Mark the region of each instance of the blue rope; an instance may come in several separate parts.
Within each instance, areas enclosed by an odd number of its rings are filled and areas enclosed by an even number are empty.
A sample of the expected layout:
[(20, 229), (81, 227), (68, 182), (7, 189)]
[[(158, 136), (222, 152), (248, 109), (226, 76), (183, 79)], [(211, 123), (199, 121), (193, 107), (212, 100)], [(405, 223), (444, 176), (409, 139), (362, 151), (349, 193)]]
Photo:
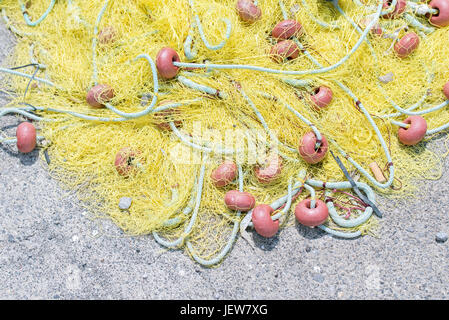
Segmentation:
[[(204, 266), (211, 266), (217, 264), (228, 254), (232, 247), (236, 239), (239, 229), (241, 212), (237, 211), (236, 215), (236, 219), (234, 219), (234, 225), (231, 234), (227, 243), (220, 253), (218, 253), (215, 257), (208, 260), (202, 258), (195, 254), (193, 246), (188, 239), (186, 243), (188, 252), (190, 253), (193, 259)], [(239, 191), (243, 193), (243, 173), (241, 165), (239, 163), (238, 167), (239, 177)]]
[(30, 19), (28, 14), (26, 10), (27, 10), (24, 4), (21, 0), (19, 0), (21, 9), (23, 14), (24, 19), (28, 26), (32, 26), (32, 27), (36, 26), (42, 22), (48, 15), (52, 10), (56, 2), (56, 0), (51, 0), (51, 1), (47, 9), (40, 18), (33, 22)]

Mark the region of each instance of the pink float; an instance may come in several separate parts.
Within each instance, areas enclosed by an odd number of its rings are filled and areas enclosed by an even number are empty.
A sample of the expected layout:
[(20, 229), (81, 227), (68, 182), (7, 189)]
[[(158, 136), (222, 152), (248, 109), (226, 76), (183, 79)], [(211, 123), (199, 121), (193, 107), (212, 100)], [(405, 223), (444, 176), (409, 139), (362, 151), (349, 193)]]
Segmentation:
[(400, 58), (404, 58), (408, 56), (413, 52), (416, 50), (419, 45), (420, 40), (417, 34), (413, 32), (410, 32), (405, 35), (395, 44), (394, 49), (397, 54)]
[(115, 95), (114, 91), (109, 85), (105, 84), (98, 84), (91, 88), (88, 92), (86, 98), (86, 102), (91, 106), (95, 108), (100, 108), (104, 107), (104, 103), (105, 103), (111, 100)]
[(226, 193), (225, 198), (224, 200), (226, 205), (230, 210), (241, 211), (245, 212), (251, 210), (255, 205), (255, 198), (249, 193), (245, 192), (241, 192), (237, 190), (231, 190)]
[(180, 58), (176, 51), (168, 47), (163, 47), (158, 53), (156, 59), (156, 66), (158, 71), (160, 75), (163, 79), (172, 79), (177, 75), (179, 68), (174, 65), (173, 62), (180, 62)]
[(280, 63), (284, 62), (285, 60), (289, 60), (296, 59), (299, 55), (300, 50), (296, 43), (294, 41), (290, 40), (284, 40), (279, 42), (271, 48), (270, 54), (272, 58), (275, 62)]
[(305, 134), (302, 139), (301, 143), (299, 147), (299, 152), (301, 156), (307, 163), (311, 164), (315, 164), (323, 160), (327, 153), (328, 149), (328, 143), (325, 137), (322, 135), (321, 145), (316, 150), (316, 145), (317, 139), (315, 133), (311, 131)]
[(126, 177), (130, 175), (136, 168), (134, 164), (132, 163), (134, 159), (139, 157), (141, 156), (141, 152), (137, 150), (133, 150), (132, 148), (128, 147), (123, 147), (116, 155), (116, 156), (114, 164), (117, 171), (120, 175)]
[(333, 93), (331, 89), (325, 86), (321, 86), (315, 90), (313, 95), (311, 95), (311, 99), (315, 105), (319, 108), (324, 108), (328, 106), (331, 102), (333, 97)]
[(431, 15), (429, 21), (432, 25), (439, 27), (445, 27), (449, 25), (449, 1), (447, 0), (432, 0), (429, 4), (430, 7), (438, 10), (438, 14), (434, 15)]
[(32, 124), (28, 122), (21, 122), (23, 123), (19, 124), (16, 130), (17, 146), (18, 150), (22, 153), (28, 153), (32, 151), (33, 151), (36, 146), (36, 130), (33, 124)]
[(278, 155), (270, 155), (266, 160), (264, 166), (255, 168), (255, 175), (259, 182), (265, 184), (270, 183), (274, 181), (280, 176), (282, 169), (282, 158)]
[(315, 227), (320, 225), (324, 223), (327, 219), (329, 214), (328, 209), (325, 203), (321, 200), (316, 200), (316, 204), (315, 208), (311, 208), (311, 199), (305, 199), (298, 204), (295, 208), (295, 216), (298, 222), (306, 226), (311, 227)]
[(284, 20), (280, 22), (273, 28), (272, 33), (272, 37), (277, 39), (280, 40), (286, 40), (291, 38), (294, 36), (298, 37), (302, 35), (303, 34), (303, 30), (302, 26), (298, 21), (294, 20)]
[(274, 211), (271, 206), (265, 204), (261, 204), (254, 208), (252, 215), (252, 221), (255, 229), (258, 234), (264, 237), (269, 238), (274, 236), (278, 232), (279, 228), (279, 220), (273, 221), (271, 215)]
[(398, 131), (398, 137), (401, 143), (408, 145), (414, 145), (420, 142), (424, 137), (426, 133), (427, 129), (427, 124), (426, 120), (422, 117), (418, 115), (414, 115), (407, 118), (403, 123), (410, 125), (409, 129), (400, 127)]
[(216, 187), (223, 187), (227, 185), (232, 182), (236, 178), (237, 174), (237, 165), (232, 161), (226, 160), (228, 161), (225, 161), (219, 166), (214, 170), (213, 170), (211, 174), (211, 178), (213, 182)]
[(252, 0), (239, 0), (236, 5), (236, 9), (238, 13), (241, 20), (245, 22), (252, 23), (260, 19), (260, 18), (262, 14), (261, 9), (257, 6), (256, 6)]
[[(390, 13), (383, 16), (381, 17), (385, 18), (392, 19), (396, 18), (406, 11), (406, 7), (407, 5), (406, 0), (398, 0), (394, 10)], [(383, 8), (386, 9), (390, 7), (391, 7), (392, 1), (393, 0), (384, 0)]]
[(443, 92), (447, 100), (448, 99), (449, 101), (449, 81), (447, 82), (446, 83), (443, 88)]

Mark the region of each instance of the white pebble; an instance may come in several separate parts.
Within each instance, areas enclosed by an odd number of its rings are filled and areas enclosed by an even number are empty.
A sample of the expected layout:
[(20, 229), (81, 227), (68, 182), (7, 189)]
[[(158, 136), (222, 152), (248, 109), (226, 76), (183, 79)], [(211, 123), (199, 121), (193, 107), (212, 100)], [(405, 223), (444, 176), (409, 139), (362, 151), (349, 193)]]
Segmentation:
[(132, 203), (132, 198), (128, 197), (122, 197), (119, 202), (119, 207), (121, 210), (125, 210), (129, 209)]
[(436, 241), (442, 243), (446, 242), (448, 239), (448, 234), (444, 232), (440, 232), (436, 234)]
[(379, 81), (380, 81), (385, 84), (390, 82), (394, 80), (394, 74), (391, 72), (390, 72), (382, 76), (380, 76), (378, 77)]

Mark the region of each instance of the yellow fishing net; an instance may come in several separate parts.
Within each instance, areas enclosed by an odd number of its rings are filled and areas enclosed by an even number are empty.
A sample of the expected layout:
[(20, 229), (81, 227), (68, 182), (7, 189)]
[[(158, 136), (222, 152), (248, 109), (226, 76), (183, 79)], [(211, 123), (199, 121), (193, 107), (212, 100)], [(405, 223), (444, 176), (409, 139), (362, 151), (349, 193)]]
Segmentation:
[[(279, 101), (265, 98), (262, 93), (281, 99), (318, 127), (321, 134), (333, 140), (368, 172), (370, 163), (377, 162), (383, 170), (388, 161), (372, 126), (350, 96), (334, 82), (338, 80), (353, 92), (372, 116), (390, 151), (395, 170), (394, 188), (373, 188), (384, 195), (403, 197), (413, 195), (417, 178), (436, 179), (441, 175), (441, 156), (427, 149), (425, 141), (411, 148), (402, 144), (397, 139), (398, 126), (378, 116), (397, 112), (386, 98), (386, 94), (400, 106), (406, 108), (425, 98), (420, 110), (446, 101), (441, 89), (449, 77), (449, 28), (436, 28), (427, 34), (416, 28), (422, 42), (410, 57), (399, 59), (391, 47), (394, 39), (367, 34), (370, 46), (365, 42), (340, 66), (329, 72), (295, 77), (240, 69), (216, 70), (194, 69), (178, 73), (199, 84), (217, 89), (227, 95), (221, 99), (188, 87), (176, 79), (159, 81), (158, 106), (166, 102), (191, 102), (179, 107), (169, 120), (182, 121), (181, 132), (186, 136), (195, 132), (207, 132), (198, 138), (216, 146), (215, 136), (223, 137), (230, 131), (242, 130), (265, 131), (254, 110), (238, 88), (238, 83), (255, 105), (269, 127), (283, 145), (297, 150), (301, 137), (311, 129)], [(97, 0), (59, 1), (37, 26), (27, 26), (18, 0), (2, 0), (0, 6), (7, 25), (17, 34), (17, 44), (13, 55), (3, 63), (3, 67), (26, 65), (34, 60), (47, 67), (37, 72), (36, 77), (48, 79), (55, 87), (40, 83), (28, 87), (30, 79), (8, 74), (7, 88), (18, 94), (6, 107), (16, 107), (25, 101), (29, 105), (74, 112), (95, 117), (113, 118), (118, 116), (106, 108), (95, 109), (86, 104), (86, 94), (94, 83), (93, 54), (95, 54), (98, 83), (110, 84), (116, 95), (109, 103), (124, 113), (144, 111), (143, 101), (154, 92), (151, 68), (146, 60), (134, 60), (139, 54), (146, 54), (154, 60), (161, 47), (172, 47), (185, 62), (184, 41), (191, 34), (197, 55), (191, 62), (202, 63), (250, 65), (282, 70), (308, 70), (317, 68), (301, 50), (298, 58), (281, 64), (274, 62), (268, 55), (274, 42), (269, 33), (279, 21), (284, 20), (279, 0), (260, 0), (257, 4), (263, 13), (261, 19), (251, 24), (243, 23), (236, 12), (234, 0), (197, 0), (193, 3), (186, 0), (112, 0), (107, 3)], [(118, 122), (89, 121), (64, 113), (35, 110), (36, 114), (53, 121), (39, 122), (39, 134), (51, 143), (47, 149), (51, 162), (48, 170), (71, 190), (75, 190), (94, 217), (109, 217), (129, 235), (142, 235), (157, 231), (169, 240), (179, 237), (191, 219), (180, 212), (190, 201), (201, 167), (200, 152), (182, 143), (171, 130), (162, 130), (156, 125), (161, 121), (153, 113), (134, 119)], [(350, 52), (361, 35), (347, 19), (360, 23), (360, 18), (374, 12), (378, 1), (367, 0), (362, 7), (348, 0), (338, 2), (348, 19), (338, 12), (330, 2), (310, 0), (302, 1), (284, 0), (283, 3), (290, 18), (301, 22), (305, 33), (299, 40), (313, 57), (324, 66), (333, 65)], [(221, 154), (211, 154), (205, 167), (204, 184), (198, 215), (188, 237), (195, 255), (204, 259), (212, 258), (225, 247), (235, 222), (242, 218), (226, 208), (223, 199), (226, 191), (239, 188), (237, 182), (223, 188), (216, 188), (210, 178), (211, 171), (224, 160)], [(289, 182), (305, 169), (309, 178), (325, 181), (345, 181), (346, 178), (330, 154), (319, 164), (309, 165), (290, 149), (279, 146), (285, 156), (281, 177), (269, 185), (260, 184), (253, 173), (254, 164), (243, 164), (243, 189), (255, 196), (257, 203), (270, 203), (286, 194)], [(114, 165), (116, 154), (125, 146), (141, 151), (139, 169), (127, 178), (119, 175)], [(317, 86), (327, 86), (333, 90), (333, 102), (326, 108), (318, 111), (312, 107), (310, 95)], [(97, 18), (105, 6), (98, 29), (113, 28), (115, 41), (108, 44), (97, 43), (93, 53), (92, 43)], [(207, 41), (214, 46), (226, 38), (226, 25), (222, 18), (229, 20), (233, 30), (222, 49), (208, 50), (194, 26), (195, 16), (199, 17)], [(403, 15), (395, 19), (379, 19), (385, 34), (406, 34), (402, 27), (410, 25)], [(35, 22), (51, 4), (49, 0), (24, 0), (28, 17)], [(429, 129), (441, 126), (449, 121), (449, 110), (442, 108), (424, 115)], [(378, 223), (374, 215), (365, 223), (348, 231), (361, 230), (364, 235)], [(284, 82), (283, 78), (303, 79), (311, 83), (306, 88), (296, 88)], [(119, 210), (118, 203), (122, 197), (132, 197), (130, 210)], [(381, 84), (377, 78), (390, 72), (394, 73), (394, 80)], [(180, 216), (180, 224), (164, 227), (164, 221)], [(339, 28), (323, 28), (315, 20), (336, 24)], [(340, 156), (352, 175), (357, 171), (347, 160)], [(430, 28), (427, 19), (411, 13), (414, 18)], [(292, 211), (295, 204), (309, 195), (305, 191), (293, 202)], [(291, 215), (286, 225), (292, 225), (295, 216)], [(407, 116), (400, 115), (394, 119), (402, 122)], [(329, 218), (328, 226), (339, 229)], [(336, 145), (330, 142), (330, 150), (336, 151)], [(359, 181), (370, 183), (362, 174)], [(347, 195), (335, 196), (347, 200)], [(259, 143), (264, 151), (268, 146)]]

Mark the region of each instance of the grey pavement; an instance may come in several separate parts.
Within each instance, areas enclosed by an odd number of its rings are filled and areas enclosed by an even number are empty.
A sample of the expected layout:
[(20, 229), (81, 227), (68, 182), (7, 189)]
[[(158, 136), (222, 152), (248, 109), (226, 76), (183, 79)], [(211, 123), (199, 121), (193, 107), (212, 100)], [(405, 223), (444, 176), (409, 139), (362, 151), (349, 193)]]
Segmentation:
[[(353, 240), (343, 240), (330, 237), (320, 231), (298, 226), (288, 228), (273, 240), (264, 240), (254, 234), (255, 250), (240, 238), (225, 261), (218, 267), (210, 269), (204, 268), (193, 262), (183, 251), (164, 251), (151, 236), (127, 237), (109, 221), (92, 221), (73, 195), (65, 193), (46, 171), (46, 164), (38, 156), (37, 151), (26, 155), (18, 154), (14, 146), (0, 146), (0, 298), (7, 299), (447, 299), (449, 295), (449, 242), (439, 243), (435, 239), (438, 232), (449, 232), (449, 173), (449, 160), (445, 164), (445, 173), (441, 181), (423, 181), (419, 198), (407, 201), (382, 200), (378, 206), (384, 213), (378, 239), (368, 236)], [(0, 61), (10, 53), (13, 47), (13, 38), (0, 23)], [(12, 134), (19, 121), (16, 117), (0, 118), (0, 129)], [(442, 145), (441, 139), (429, 144), (433, 149)], [(0, 96), (0, 106), (6, 101)]]

